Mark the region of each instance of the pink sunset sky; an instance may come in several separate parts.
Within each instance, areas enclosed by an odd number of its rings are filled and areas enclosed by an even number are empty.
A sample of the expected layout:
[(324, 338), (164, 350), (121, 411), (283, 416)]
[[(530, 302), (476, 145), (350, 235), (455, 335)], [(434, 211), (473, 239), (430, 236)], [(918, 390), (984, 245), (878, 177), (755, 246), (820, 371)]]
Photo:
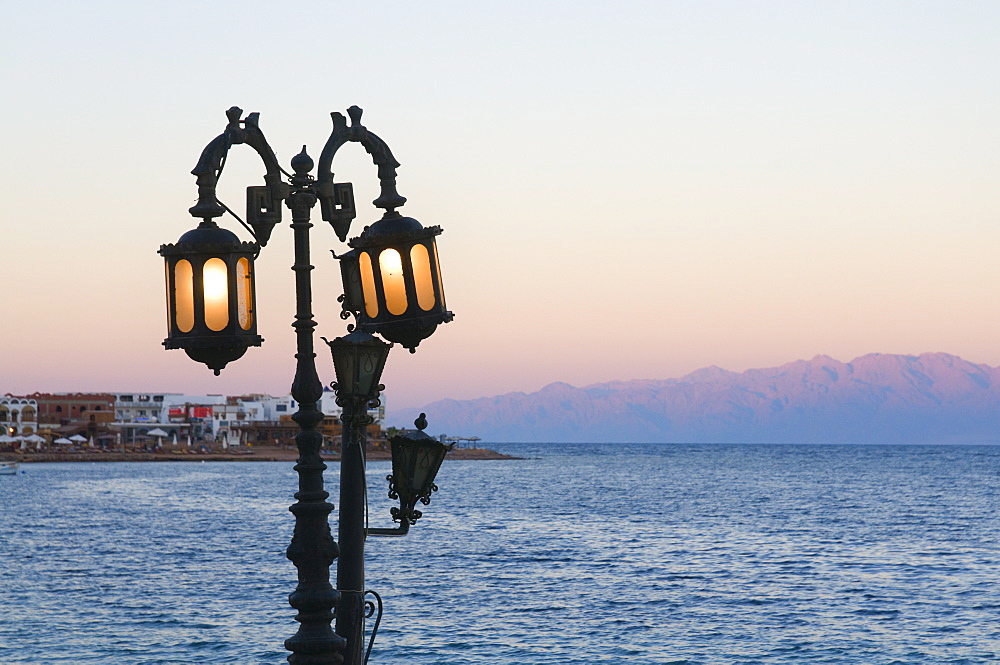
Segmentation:
[[(556, 380), (578, 385), (618, 379), (675, 377), (710, 364), (736, 371), (825, 354), (846, 362), (865, 353), (948, 352), (982, 364), (1000, 365), (1000, 125), (999, 4), (990, 2), (619, 2), (428, 2), (332, 3), (300, 9), (275, 3), (25, 3), (6, 12), (0, 34), (3, 62), (3, 235), (0, 391), (144, 391), (287, 394), (294, 368), (292, 253), (288, 211), (257, 263), (259, 330), (266, 341), (217, 377), (179, 351), (164, 351), (163, 264), (156, 250), (196, 225), (187, 211), (197, 196), (192, 170), (204, 145), (223, 130), (228, 106), (260, 112), (260, 125), (285, 168), (304, 143), (316, 159), (330, 131), (329, 113), (361, 105), (366, 126), (387, 141), (400, 163), (398, 185), (408, 214), (445, 230), (439, 241), (448, 304), (457, 316), (411, 354), (397, 347), (383, 376), (389, 408), (536, 389)], [(328, 250), (345, 251), (316, 211), (313, 245), (315, 311), (320, 336), (341, 335), (339, 274)], [(375, 219), (376, 171), (361, 148), (352, 144), (333, 162), (337, 180), (352, 180), (360, 209), (352, 236)], [(245, 186), (262, 184), (263, 168), (251, 148), (236, 146), (220, 182), (220, 199), (242, 213)], [(322, 344), (319, 368), (325, 383), (333, 380), (333, 366)], [(225, 226), (250, 239), (235, 221), (221, 219)]]

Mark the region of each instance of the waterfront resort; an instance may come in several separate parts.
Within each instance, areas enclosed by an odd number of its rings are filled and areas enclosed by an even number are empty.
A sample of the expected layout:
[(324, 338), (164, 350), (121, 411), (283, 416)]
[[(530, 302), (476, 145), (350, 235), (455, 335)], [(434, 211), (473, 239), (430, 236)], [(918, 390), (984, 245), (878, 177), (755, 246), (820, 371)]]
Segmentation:
[[(234, 396), (169, 393), (36, 393), (24, 396), (6, 395), (0, 397), (0, 451), (17, 452), (93, 450), (112, 450), (237, 451), (259, 446), (292, 448), (300, 427), (291, 419), (298, 407), (292, 396), (276, 397), (260, 394)], [(318, 404), (324, 418), (318, 429), (323, 435), (325, 449), (341, 439), (342, 409), (336, 403), (336, 394), (327, 388)], [(386, 439), (383, 429), (385, 414), (384, 405), (369, 410), (368, 440), (377, 446)]]

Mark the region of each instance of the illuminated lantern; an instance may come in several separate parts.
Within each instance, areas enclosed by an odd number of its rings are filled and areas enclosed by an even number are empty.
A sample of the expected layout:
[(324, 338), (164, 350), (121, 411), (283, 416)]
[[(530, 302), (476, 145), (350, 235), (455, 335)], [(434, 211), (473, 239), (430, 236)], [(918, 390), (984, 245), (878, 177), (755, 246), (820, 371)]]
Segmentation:
[(385, 214), (381, 220), (365, 228), (364, 233), (348, 242), (354, 250), (340, 257), (342, 277), (344, 284), (343, 309), (357, 314), (359, 330), (377, 333), (389, 341), (396, 342), (414, 351), (419, 342), (431, 335), (439, 324), (451, 321), (454, 315), (446, 308), (435, 238), (443, 231), (437, 226), (425, 228), (416, 220), (393, 211)]
[(168, 335), (162, 344), (168, 349), (184, 349), (189, 357), (205, 364), (218, 375), (227, 364), (241, 357), (250, 346), (260, 346), (263, 340), (256, 332), (255, 294), (253, 262), (260, 248), (256, 243), (240, 242), (235, 234), (219, 227), (211, 220), (205, 220), (197, 228), (186, 233), (174, 245), (162, 245), (158, 253), (164, 257), (166, 270)]

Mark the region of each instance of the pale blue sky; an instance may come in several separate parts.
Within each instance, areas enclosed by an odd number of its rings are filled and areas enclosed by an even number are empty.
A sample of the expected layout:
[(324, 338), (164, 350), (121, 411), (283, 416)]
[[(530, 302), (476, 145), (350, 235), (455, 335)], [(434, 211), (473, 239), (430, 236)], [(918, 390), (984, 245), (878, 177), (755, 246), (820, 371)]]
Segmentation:
[[(457, 317), (411, 355), (395, 352), (385, 375), (390, 406), (534, 389), (557, 379), (580, 385), (604, 380), (671, 377), (712, 363), (737, 371), (824, 353), (845, 361), (868, 352), (952, 352), (975, 362), (1000, 365), (999, 232), (1000, 5), (992, 2), (615, 2), (422, 2), (314, 3), (300, 9), (264, 2), (70, 3), (8, 4), (0, 27), (3, 214), (0, 391), (153, 389), (194, 392), (285, 392), (291, 380), (293, 347), (290, 232), (281, 228), (258, 262), (260, 329), (267, 342), (216, 378), (178, 352), (163, 352), (162, 263), (155, 250), (195, 225), (186, 211), (196, 197), (192, 169), (203, 146), (225, 127), (224, 110), (233, 104), (261, 114), (261, 126), (285, 167), (304, 142), (316, 157), (330, 132), (329, 113), (359, 104), (368, 127), (387, 141), (401, 164), (398, 183), (411, 216), (446, 228), (440, 244), (449, 304)], [(329, 338), (343, 331), (337, 312), (338, 278), (327, 249), (343, 250), (326, 227), (314, 233), (318, 331)], [(219, 191), (224, 201), (242, 210), (243, 187), (261, 182), (256, 155), (234, 149)], [(375, 170), (359, 148), (333, 164), (339, 179), (353, 180), (360, 202), (375, 198)], [(358, 214), (357, 227), (376, 219), (371, 208)], [(320, 358), (324, 381), (333, 379), (328, 359)]]

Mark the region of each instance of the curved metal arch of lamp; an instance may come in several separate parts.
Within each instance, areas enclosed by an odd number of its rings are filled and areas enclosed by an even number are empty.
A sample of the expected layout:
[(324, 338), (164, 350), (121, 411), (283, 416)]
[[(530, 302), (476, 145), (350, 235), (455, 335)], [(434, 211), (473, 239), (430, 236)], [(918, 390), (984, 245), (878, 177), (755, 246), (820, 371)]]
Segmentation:
[(278, 160), (259, 127), (259, 112), (250, 113), (244, 120), (239, 120), (243, 110), (235, 106), (225, 111), (229, 121), (225, 131), (210, 142), (204, 149), (196, 166), (191, 172), (197, 178), (198, 202), (188, 210), (192, 216), (207, 219), (222, 216), (228, 209), (217, 200), (216, 188), (231, 146), (246, 143), (256, 151), (265, 165), (264, 188), (267, 194), (267, 201), (261, 201), (261, 197), (251, 206), (251, 198), (248, 194), (248, 215), (255, 239), (262, 247), (268, 243), (273, 227), (281, 221), (281, 202), (289, 196), (290, 186), (281, 179), (283, 175), (289, 175), (281, 169)]

